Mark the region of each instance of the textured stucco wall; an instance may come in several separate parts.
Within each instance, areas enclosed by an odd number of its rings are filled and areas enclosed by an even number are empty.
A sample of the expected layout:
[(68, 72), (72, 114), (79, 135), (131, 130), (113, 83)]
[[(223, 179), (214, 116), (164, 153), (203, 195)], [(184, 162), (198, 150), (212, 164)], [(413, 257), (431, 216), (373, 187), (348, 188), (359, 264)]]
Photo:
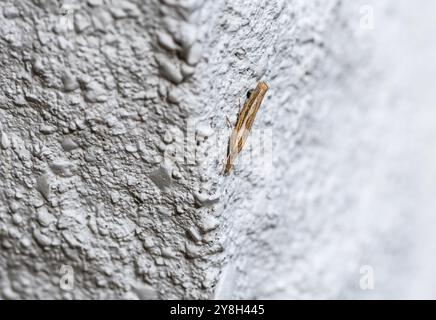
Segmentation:
[[(431, 271), (434, 263), (432, 246), (435, 173), (431, 100), (434, 48), (431, 44), (434, 6), (430, 1), (417, 8), (407, 1), (356, 2), (335, 0), (287, 1), (116, 0), (60, 1), (2, 1), (0, 16), (0, 297), (5, 298), (115, 298), (138, 299), (249, 298), (428, 297), (434, 295)], [(252, 161), (239, 161), (229, 176), (220, 175), (229, 132), (226, 116), (234, 123), (239, 104), (260, 79), (271, 87), (258, 115), (251, 142), (265, 139), (272, 166), (254, 166)], [(376, 280), (374, 291), (359, 290), (360, 266), (373, 266)], [(362, 25), (362, 6), (370, 4), (374, 14), (374, 26)], [(71, 271), (74, 277), (74, 288), (65, 287), (65, 274)], [(262, 157), (253, 150), (253, 158)]]

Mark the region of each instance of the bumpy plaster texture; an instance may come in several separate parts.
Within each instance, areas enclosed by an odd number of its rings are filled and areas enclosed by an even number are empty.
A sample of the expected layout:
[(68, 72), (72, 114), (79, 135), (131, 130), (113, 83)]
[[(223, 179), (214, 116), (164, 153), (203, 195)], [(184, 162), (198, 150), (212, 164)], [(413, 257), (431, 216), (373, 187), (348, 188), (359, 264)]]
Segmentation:
[[(2, 1), (0, 19), (0, 294), (3, 299), (26, 298), (50, 298), (71, 299), (122, 298), (126, 299), (403, 297), (434, 294), (427, 275), (431, 275), (431, 205), (435, 205), (429, 192), (435, 177), (431, 136), (434, 131), (429, 120), (433, 115), (428, 108), (431, 54), (429, 48), (434, 6), (429, 3), (414, 8), (422, 14), (412, 15), (407, 1), (379, 1), (372, 5), (375, 26), (362, 25), (362, 2), (342, 3), (338, 0), (205, 1), (197, 0), (124, 0), (52, 1)], [(263, 133), (268, 157), (263, 166), (254, 166), (252, 161), (238, 161), (229, 177), (221, 174), (229, 131), (226, 116), (234, 122), (239, 103), (260, 79), (271, 86), (252, 131)], [(363, 265), (373, 266), (376, 280), (374, 291), (359, 291), (359, 269)], [(66, 272), (73, 272), (74, 288), (61, 285)], [(253, 150), (253, 158), (262, 157)]]

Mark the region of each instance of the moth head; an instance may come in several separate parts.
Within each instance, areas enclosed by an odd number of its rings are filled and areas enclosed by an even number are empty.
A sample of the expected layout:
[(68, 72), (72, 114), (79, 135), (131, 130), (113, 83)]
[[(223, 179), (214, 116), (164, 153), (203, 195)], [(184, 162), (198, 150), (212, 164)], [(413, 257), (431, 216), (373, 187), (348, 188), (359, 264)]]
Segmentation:
[(249, 90), (248, 90), (246, 95), (247, 99), (249, 99), (254, 90), (255, 89), (251, 89)]

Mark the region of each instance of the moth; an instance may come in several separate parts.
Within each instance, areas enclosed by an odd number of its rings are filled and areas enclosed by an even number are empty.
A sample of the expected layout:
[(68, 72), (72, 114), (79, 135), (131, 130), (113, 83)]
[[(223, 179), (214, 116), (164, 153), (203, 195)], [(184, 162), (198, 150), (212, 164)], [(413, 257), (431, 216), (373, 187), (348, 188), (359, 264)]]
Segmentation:
[(268, 85), (264, 82), (259, 82), (254, 90), (250, 91), (246, 101), (238, 114), (237, 119), (229, 140), (227, 156), (224, 169), (224, 175), (229, 174), (233, 166), (234, 161), (243, 148), (253, 125), (257, 113), (264, 97), (268, 89)]

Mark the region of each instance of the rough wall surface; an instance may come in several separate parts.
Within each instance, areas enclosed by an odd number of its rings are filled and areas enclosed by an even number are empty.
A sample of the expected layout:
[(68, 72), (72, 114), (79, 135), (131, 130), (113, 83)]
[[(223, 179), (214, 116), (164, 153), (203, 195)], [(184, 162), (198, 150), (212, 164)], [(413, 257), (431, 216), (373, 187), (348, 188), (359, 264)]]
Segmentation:
[[(360, 25), (362, 3), (342, 3), (338, 0), (286, 1), (115, 0), (59, 1), (2, 1), (0, 47), (0, 294), (2, 298), (59, 298), (68, 299), (111, 298), (140, 299), (249, 298), (426, 297), (435, 295), (428, 277), (435, 263), (430, 257), (434, 202), (429, 191), (435, 178), (431, 118), (429, 85), (434, 51), (429, 51), (434, 5), (426, 1), (413, 16), (406, 1), (378, 1), (374, 5), (375, 29), (367, 30)], [(260, 79), (271, 86), (253, 129), (270, 137), (272, 166), (263, 172), (249, 161), (239, 161), (229, 176), (220, 175), (229, 131), (226, 116), (234, 123), (239, 103)], [(375, 268), (376, 290), (359, 291), (359, 269), (363, 264)], [(74, 288), (63, 281), (67, 272), (73, 272)]]

